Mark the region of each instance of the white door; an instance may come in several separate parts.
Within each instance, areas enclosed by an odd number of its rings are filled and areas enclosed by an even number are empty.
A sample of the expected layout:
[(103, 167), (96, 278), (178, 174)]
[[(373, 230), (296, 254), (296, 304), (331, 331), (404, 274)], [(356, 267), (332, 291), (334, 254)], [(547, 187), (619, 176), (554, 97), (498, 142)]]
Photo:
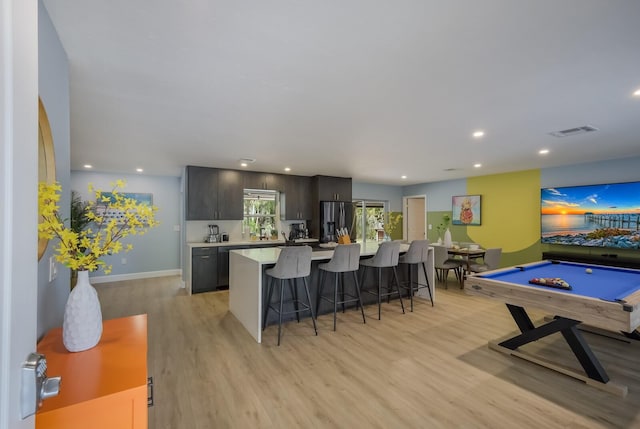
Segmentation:
[(426, 238), (426, 196), (416, 196), (414, 197), (405, 197), (405, 206), (406, 232), (407, 230), (406, 240), (410, 241), (417, 240), (421, 240)]
[(22, 362), (36, 347), (37, 287), (37, 218), (38, 126), (38, 89), (37, 0), (3, 0), (0, 4), (0, 91), (2, 99), (0, 106), (0, 328), (0, 429), (26, 429), (34, 427), (35, 420), (33, 416), (23, 421), (20, 417), (20, 379)]

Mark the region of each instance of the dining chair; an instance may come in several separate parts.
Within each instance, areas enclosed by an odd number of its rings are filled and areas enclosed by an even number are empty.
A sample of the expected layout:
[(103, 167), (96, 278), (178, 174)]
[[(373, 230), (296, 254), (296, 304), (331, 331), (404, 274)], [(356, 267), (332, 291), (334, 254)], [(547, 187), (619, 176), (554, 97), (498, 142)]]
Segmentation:
[(493, 270), (499, 268), (501, 256), (502, 248), (487, 248), (483, 259), (483, 263), (470, 264), (469, 269), (470, 272), (478, 273)]
[(448, 249), (443, 246), (434, 246), (434, 266), (437, 274), (438, 280), (443, 281), (444, 276), (445, 288), (448, 288), (448, 279), (449, 271), (453, 270), (459, 282), (461, 280), (462, 272), (462, 267), (465, 263), (465, 261), (461, 259), (457, 259), (449, 258)]

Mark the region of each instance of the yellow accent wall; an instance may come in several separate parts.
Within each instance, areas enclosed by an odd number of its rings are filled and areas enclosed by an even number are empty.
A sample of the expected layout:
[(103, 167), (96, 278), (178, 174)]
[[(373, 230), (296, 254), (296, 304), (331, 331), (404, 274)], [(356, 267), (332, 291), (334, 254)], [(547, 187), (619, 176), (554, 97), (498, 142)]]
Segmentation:
[(528, 170), (518, 172), (477, 177), (467, 179), (467, 191), (469, 195), (481, 195), (481, 226), (467, 226), (466, 231), (468, 236), (475, 242), (481, 243), (485, 248), (494, 247), (502, 247), (503, 253), (518, 252), (536, 247), (540, 237), (540, 193), (541, 183), (539, 170)]

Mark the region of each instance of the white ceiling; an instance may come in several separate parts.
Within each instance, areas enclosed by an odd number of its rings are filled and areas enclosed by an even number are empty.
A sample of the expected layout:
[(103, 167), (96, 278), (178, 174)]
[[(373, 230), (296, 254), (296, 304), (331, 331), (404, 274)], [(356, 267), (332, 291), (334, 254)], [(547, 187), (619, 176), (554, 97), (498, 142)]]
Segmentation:
[[(288, 165), (294, 174), (352, 176), (356, 181), (392, 184), (418, 183), (640, 155), (640, 98), (631, 94), (640, 87), (640, 2), (629, 0), (412, 0), (248, 0), (43, 0), (69, 57), (71, 96), (71, 168), (78, 169), (89, 162), (99, 171), (129, 173), (142, 166), (146, 174), (179, 176), (184, 165), (239, 168), (239, 158), (256, 158), (250, 169), (280, 173)], [(550, 132), (584, 125), (598, 127), (598, 132), (562, 138), (550, 136)], [(481, 140), (470, 137), (475, 129), (484, 129), (487, 135)], [(547, 157), (536, 154), (542, 147), (551, 150)]]

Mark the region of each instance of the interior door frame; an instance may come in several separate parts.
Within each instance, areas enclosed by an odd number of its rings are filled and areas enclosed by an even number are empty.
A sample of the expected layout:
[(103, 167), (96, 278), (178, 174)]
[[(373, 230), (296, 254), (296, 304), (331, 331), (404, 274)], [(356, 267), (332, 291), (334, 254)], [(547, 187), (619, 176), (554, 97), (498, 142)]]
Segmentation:
[(35, 415), (22, 421), (20, 404), (21, 390), (21, 367), (30, 352), (36, 350), (37, 291), (38, 287), (37, 236), (38, 106), (38, 2), (34, 0), (5, 0), (0, 3), (0, 44), (7, 49), (0, 50), (0, 93), (4, 94), (0, 108), (0, 191), (0, 276), (0, 381), (0, 429), (29, 429), (35, 427)]
[(424, 200), (424, 232), (425, 230), (424, 238), (426, 239), (428, 234), (427, 225), (427, 221), (426, 217), (427, 213), (427, 198), (426, 194), (422, 194), (418, 195), (413, 195), (403, 196), (403, 240), (408, 240), (408, 207), (408, 199), (416, 199), (420, 198)]

